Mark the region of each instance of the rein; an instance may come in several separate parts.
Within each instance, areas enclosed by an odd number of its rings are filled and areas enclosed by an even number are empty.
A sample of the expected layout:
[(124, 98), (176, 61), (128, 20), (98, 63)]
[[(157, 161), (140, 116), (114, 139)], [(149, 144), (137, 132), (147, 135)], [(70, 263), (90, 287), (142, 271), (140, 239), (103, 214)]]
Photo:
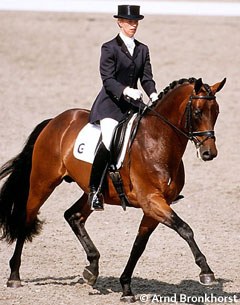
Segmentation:
[[(204, 99), (209, 100), (216, 99), (216, 98), (212, 93), (210, 89), (211, 88), (206, 87), (206, 89), (209, 95), (205, 96), (191, 95), (188, 102), (185, 110), (186, 116), (186, 121), (185, 125), (187, 129), (188, 126), (188, 133), (187, 133), (183, 131), (179, 128), (177, 127), (167, 119), (156, 111), (147, 105), (145, 108), (150, 110), (152, 112), (164, 122), (183, 135), (189, 140), (193, 141), (197, 149), (198, 148), (208, 139), (211, 138), (215, 138), (215, 134), (214, 130), (198, 131), (193, 131), (192, 116), (192, 101), (195, 99)], [(197, 138), (199, 136), (205, 136), (205, 138), (201, 141)]]

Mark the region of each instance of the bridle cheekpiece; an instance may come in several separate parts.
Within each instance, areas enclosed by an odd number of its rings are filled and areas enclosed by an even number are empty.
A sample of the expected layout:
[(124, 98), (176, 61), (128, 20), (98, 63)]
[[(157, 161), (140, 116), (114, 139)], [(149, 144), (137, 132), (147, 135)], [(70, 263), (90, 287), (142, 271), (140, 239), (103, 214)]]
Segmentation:
[[(197, 148), (198, 148), (207, 140), (211, 138), (213, 139), (215, 138), (215, 134), (214, 130), (198, 131), (193, 131), (192, 114), (192, 104), (193, 100), (199, 99), (210, 100), (215, 100), (216, 98), (214, 94), (213, 94), (209, 85), (205, 84), (203, 84), (204, 87), (208, 95), (204, 96), (196, 95), (191, 95), (187, 104), (185, 112), (186, 112), (186, 120), (185, 127), (188, 128), (188, 136), (189, 140), (193, 141), (196, 147)], [(196, 137), (202, 137), (200, 136), (205, 136), (205, 138), (201, 141)]]

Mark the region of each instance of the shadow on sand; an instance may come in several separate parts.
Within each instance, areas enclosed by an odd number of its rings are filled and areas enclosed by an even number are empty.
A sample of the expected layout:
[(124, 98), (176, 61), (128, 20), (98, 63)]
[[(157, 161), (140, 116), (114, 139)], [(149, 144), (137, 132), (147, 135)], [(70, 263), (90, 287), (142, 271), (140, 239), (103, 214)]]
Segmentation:
[[(175, 297), (178, 302), (180, 301), (180, 296), (184, 296), (186, 304), (204, 305), (210, 302), (201, 301), (203, 297), (212, 297), (214, 301), (209, 303), (217, 303), (216, 299), (224, 304), (227, 302), (221, 302), (222, 299), (228, 300), (228, 303), (232, 303), (236, 298), (240, 300), (240, 292), (230, 293), (224, 291), (224, 284), (232, 281), (231, 280), (221, 279), (217, 279), (217, 284), (210, 286), (202, 286), (199, 282), (192, 280), (184, 280), (177, 284), (171, 284), (152, 279), (148, 279), (139, 277), (132, 277), (132, 288), (136, 296), (139, 295), (145, 294), (149, 296), (149, 298), (158, 296), (165, 300)], [(94, 286), (94, 290), (89, 293), (89, 295), (106, 295), (114, 292), (121, 293), (122, 291), (118, 277), (102, 277), (100, 276)], [(77, 276), (72, 276), (70, 277), (62, 277), (58, 278), (54, 277), (39, 278), (26, 281), (29, 283), (33, 283), (36, 285), (65, 285), (72, 286), (85, 284), (84, 279)]]

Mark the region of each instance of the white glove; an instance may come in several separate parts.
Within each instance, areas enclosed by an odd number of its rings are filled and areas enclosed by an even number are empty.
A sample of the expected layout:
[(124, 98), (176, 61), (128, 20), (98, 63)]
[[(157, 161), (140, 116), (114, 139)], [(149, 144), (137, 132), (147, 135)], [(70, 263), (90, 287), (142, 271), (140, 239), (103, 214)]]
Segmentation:
[(150, 95), (150, 99), (152, 103), (158, 100), (158, 94), (155, 92), (154, 92)]
[(133, 99), (134, 100), (142, 99), (143, 95), (141, 91), (137, 89), (129, 88), (131, 87), (127, 87), (123, 90), (123, 94), (125, 97), (129, 97)]

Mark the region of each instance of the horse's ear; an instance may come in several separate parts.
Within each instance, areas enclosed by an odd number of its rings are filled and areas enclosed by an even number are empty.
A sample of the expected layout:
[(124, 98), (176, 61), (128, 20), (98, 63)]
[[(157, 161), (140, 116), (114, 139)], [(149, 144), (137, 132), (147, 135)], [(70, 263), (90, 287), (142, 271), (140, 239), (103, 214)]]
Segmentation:
[(202, 82), (202, 78), (199, 78), (199, 79), (195, 81), (194, 89), (196, 94), (198, 94), (198, 92), (199, 92), (201, 88), (203, 83)]
[(217, 83), (214, 85), (213, 85), (211, 89), (212, 89), (213, 94), (214, 94), (222, 89), (226, 82), (226, 78), (224, 78), (221, 82)]

